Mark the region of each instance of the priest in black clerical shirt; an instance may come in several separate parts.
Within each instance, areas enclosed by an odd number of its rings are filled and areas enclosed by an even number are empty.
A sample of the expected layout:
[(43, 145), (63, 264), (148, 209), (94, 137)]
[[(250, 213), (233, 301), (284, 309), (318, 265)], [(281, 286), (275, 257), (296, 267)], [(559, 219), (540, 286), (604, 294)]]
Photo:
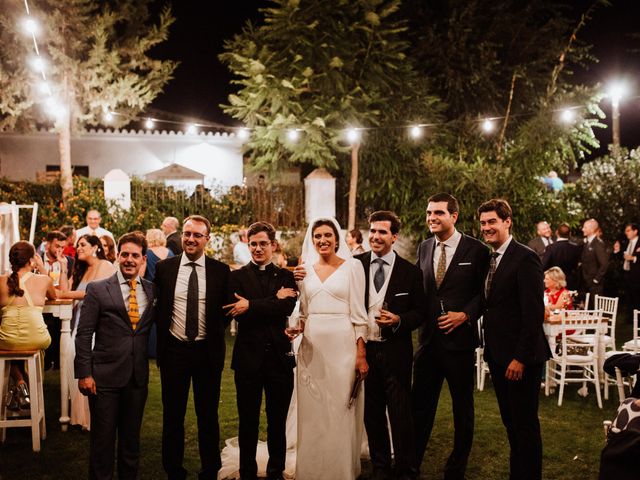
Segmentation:
[(234, 371), (239, 419), (240, 475), (243, 480), (257, 478), (256, 448), (258, 440), (260, 409), (263, 389), (265, 391), (268, 432), (267, 444), (270, 456), (267, 466), (267, 479), (281, 479), (285, 465), (286, 447), (286, 419), (293, 388), (293, 369), (296, 361), (286, 353), (291, 350), (289, 339), (284, 332), (287, 325), (287, 317), (293, 312), (297, 295), (295, 281), (291, 272), (277, 267), (271, 261), (276, 247), (275, 228), (267, 222), (256, 222), (249, 227), (248, 233), (251, 262), (230, 274), (229, 291), (230, 304), (226, 306), (229, 315), (238, 321), (238, 331), (234, 347), (231, 367)]

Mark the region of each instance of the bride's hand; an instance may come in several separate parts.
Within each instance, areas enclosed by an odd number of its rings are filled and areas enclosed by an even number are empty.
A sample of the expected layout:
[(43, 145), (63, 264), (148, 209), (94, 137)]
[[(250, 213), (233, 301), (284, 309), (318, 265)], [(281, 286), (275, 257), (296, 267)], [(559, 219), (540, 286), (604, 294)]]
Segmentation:
[(293, 272), (294, 276), (294, 279), (296, 282), (303, 281), (306, 276), (306, 271), (304, 263), (304, 261), (303, 261), (295, 267)]
[(362, 379), (365, 379), (368, 373), (368, 368), (369, 370), (368, 364), (366, 359), (366, 355), (358, 354), (356, 360), (355, 368), (359, 373)]

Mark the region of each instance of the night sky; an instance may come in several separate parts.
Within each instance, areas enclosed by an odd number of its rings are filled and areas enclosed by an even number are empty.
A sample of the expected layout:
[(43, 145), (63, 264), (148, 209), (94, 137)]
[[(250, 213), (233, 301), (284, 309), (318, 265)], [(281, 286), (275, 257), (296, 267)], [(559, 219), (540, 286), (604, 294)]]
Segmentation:
[[(181, 62), (174, 75), (174, 79), (167, 84), (164, 92), (152, 103), (152, 108), (180, 115), (186, 120), (191, 118), (228, 125), (238, 125), (238, 122), (225, 115), (219, 107), (234, 89), (229, 83), (231, 77), (226, 68), (217, 60), (217, 55), (223, 51), (223, 43), (241, 30), (247, 20), (257, 21), (260, 16), (258, 9), (269, 4), (266, 0), (238, 0), (210, 1), (181, 0), (173, 2), (173, 14), (176, 20), (170, 31), (169, 40), (155, 49), (153, 55), (160, 58), (170, 58)], [(612, 0), (612, 7), (602, 7), (597, 10), (593, 19), (578, 37), (582, 40), (593, 45), (593, 53), (599, 59), (599, 63), (591, 65), (588, 71), (581, 70), (575, 71), (576, 79), (588, 85), (599, 83), (606, 85), (614, 78), (625, 78), (630, 88), (632, 98), (621, 101), (621, 141), (624, 146), (635, 147), (640, 144), (640, 82), (640, 38), (633, 40), (628, 35), (632, 32), (640, 32), (638, 21), (640, 6), (639, 0)], [(597, 132), (603, 147), (598, 153), (604, 153), (611, 140), (611, 128)], [(580, 12), (593, 0), (575, 0), (576, 11)], [(605, 100), (601, 105), (608, 117), (605, 121), (609, 126), (610, 106)]]

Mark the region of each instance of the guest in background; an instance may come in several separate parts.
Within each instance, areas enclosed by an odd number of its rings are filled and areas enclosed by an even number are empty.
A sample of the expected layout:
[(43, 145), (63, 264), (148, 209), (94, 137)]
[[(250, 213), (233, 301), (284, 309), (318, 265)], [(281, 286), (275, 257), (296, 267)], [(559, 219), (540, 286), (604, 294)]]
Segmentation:
[(625, 302), (627, 310), (627, 322), (632, 324), (633, 318), (633, 309), (640, 309), (640, 263), (637, 258), (640, 254), (640, 245), (638, 241), (638, 224), (634, 223), (628, 223), (625, 227), (625, 235), (628, 241), (623, 249), (619, 241), (615, 243), (613, 249), (613, 253), (622, 260), (622, 265), (625, 295)]
[[(582, 230), (585, 237), (581, 258), (581, 285), (580, 289), (581, 293), (590, 293), (592, 300), (595, 294), (602, 295), (604, 290), (604, 279), (609, 263), (609, 254), (606, 246), (604, 242), (600, 237), (601, 231), (598, 222), (594, 219), (589, 219), (584, 222)], [(588, 304), (584, 306), (588, 309)]]
[(572, 297), (567, 287), (566, 277), (562, 270), (558, 267), (553, 267), (544, 272), (544, 277), (545, 295), (546, 299), (545, 306), (547, 313), (547, 315), (555, 310), (564, 310), (573, 308), (573, 304)]
[[(77, 236), (74, 227), (70, 225), (65, 225), (60, 228), (60, 230), (66, 237), (66, 243), (63, 250), (63, 254), (73, 259), (75, 258), (76, 254), (76, 250), (75, 245)], [(69, 275), (71, 275), (71, 270), (70, 268)]]
[(164, 233), (159, 229), (148, 229), (146, 233), (146, 238), (148, 245), (146, 267), (143, 267), (141, 274), (146, 280), (153, 281), (157, 263), (162, 260), (173, 257), (174, 255), (173, 251), (166, 246), (166, 239)]
[(545, 251), (550, 245), (554, 243), (554, 239), (552, 235), (552, 231), (548, 222), (544, 221), (539, 221), (536, 226), (537, 230), (537, 236), (530, 241), (527, 246), (536, 252), (541, 260), (542, 260)]
[(93, 209), (88, 211), (86, 218), (87, 225), (84, 227), (76, 231), (76, 235), (78, 239), (85, 235), (94, 235), (100, 237), (104, 235), (109, 235), (113, 240), (113, 234), (109, 231), (101, 227), (100, 228), (101, 218), (101, 214), (97, 210)]
[(172, 251), (174, 255), (178, 255), (182, 253), (182, 241), (180, 233), (178, 230), (179, 226), (179, 220), (175, 217), (166, 217), (163, 221), (160, 227), (166, 238), (166, 247)]
[[(43, 269), (42, 260), (36, 253), (33, 245), (24, 241), (18, 241), (9, 250), (10, 275), (0, 275), (0, 303), (2, 314), (0, 324), (0, 349), (7, 350), (23, 350), (44, 349), (49, 346), (51, 339), (42, 315), (42, 309), (46, 299), (56, 299), (56, 294), (52, 279), (45, 275), (38, 275), (31, 272), (36, 268)], [(10, 397), (6, 406), (11, 410), (18, 410), (22, 407), (29, 408), (29, 394), (25, 374), (18, 362), (11, 365), (11, 376), (14, 381), (14, 386), (9, 389)]]
[(570, 240), (571, 229), (567, 223), (561, 223), (556, 230), (556, 241), (546, 248), (542, 261), (543, 265), (543, 269), (547, 270), (553, 267), (559, 267), (566, 276), (567, 286), (570, 290), (577, 290), (578, 286), (578, 274), (577, 270), (581, 255), (581, 247)]
[(238, 242), (234, 246), (233, 253), (234, 263), (238, 265), (244, 266), (251, 261), (251, 254), (249, 250), (248, 244), (247, 229), (242, 229), (238, 231)]
[(365, 250), (362, 245), (363, 243), (363, 235), (359, 229), (353, 229), (347, 233), (346, 242), (350, 249), (353, 256), (360, 254), (365, 253)]
[(280, 243), (276, 240), (276, 245), (273, 253), (272, 262), (280, 268), (284, 268), (287, 266), (288, 260), (286, 253), (283, 250)]
[(115, 243), (113, 238), (107, 235), (102, 235), (100, 238), (101, 243), (107, 260), (115, 265), (116, 260), (117, 252), (116, 253)]

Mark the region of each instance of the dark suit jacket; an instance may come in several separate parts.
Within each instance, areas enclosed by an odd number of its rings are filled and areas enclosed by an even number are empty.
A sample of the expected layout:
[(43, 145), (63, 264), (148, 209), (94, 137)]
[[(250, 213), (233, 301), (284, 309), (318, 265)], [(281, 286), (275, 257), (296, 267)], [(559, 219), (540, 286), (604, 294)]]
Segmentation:
[[(154, 314), (154, 285), (142, 278), (141, 284), (147, 297), (147, 305), (134, 332), (124, 302), (117, 274), (108, 278), (88, 284), (83, 304), (75, 342), (76, 354), (74, 362), (75, 378), (93, 377), (98, 387), (120, 388), (125, 386), (133, 376), (137, 385), (142, 386), (148, 383), (148, 369), (147, 348), (148, 338)], [(92, 337), (95, 332), (95, 346), (91, 347)]]
[(238, 330), (234, 346), (231, 367), (232, 369), (248, 373), (257, 372), (262, 364), (266, 345), (270, 343), (275, 349), (283, 367), (290, 369), (295, 367), (295, 359), (285, 354), (290, 351), (290, 340), (283, 332), (287, 325), (287, 316), (291, 314), (296, 304), (296, 298), (277, 299), (276, 294), (281, 287), (297, 289), (292, 272), (279, 268), (272, 264), (267, 267), (268, 283), (268, 291), (264, 293), (253, 262), (231, 273), (229, 279), (229, 290), (228, 303), (236, 303), (235, 293), (249, 300), (249, 308), (245, 314), (236, 317), (238, 324)]
[(177, 256), (181, 254), (183, 250), (182, 249), (181, 234), (177, 231), (169, 235), (166, 240), (166, 247), (168, 248)]
[[(535, 251), (538, 256), (542, 259), (546, 249), (547, 248), (544, 243), (540, 236), (536, 236), (536, 237), (529, 241), (527, 246), (531, 249)], [(552, 236), (551, 238), (554, 244), (556, 239)]]
[[(225, 348), (224, 330), (228, 323), (223, 310), (227, 298), (229, 271), (229, 266), (216, 260), (205, 257), (206, 281), (206, 312), (205, 316), (206, 330), (206, 339), (210, 357), (213, 367), (221, 370), (224, 364)], [(156, 286), (158, 299), (157, 306), (158, 312), (156, 316), (158, 341), (157, 346), (157, 363), (161, 368), (163, 354), (167, 344), (167, 340), (170, 333), (169, 329), (172, 321), (176, 282), (181, 260), (181, 254), (158, 262), (154, 282)]]
[[(412, 363), (413, 349), (411, 332), (420, 326), (424, 321), (426, 309), (426, 303), (422, 283), (422, 274), (419, 268), (396, 254), (395, 261), (384, 300), (388, 305), (388, 310), (400, 316), (400, 325), (386, 337), (387, 351), (393, 352), (389, 357), (390, 362), (399, 372), (408, 369), (410, 374)], [(355, 257), (363, 263), (366, 280), (364, 303), (368, 311), (370, 266), (372, 253), (370, 251)]]
[(542, 259), (543, 267), (545, 271), (552, 267), (559, 267), (565, 274), (567, 278), (568, 284), (571, 289), (575, 289), (577, 285), (576, 271), (580, 260), (582, 250), (580, 246), (569, 240), (561, 240), (555, 242), (547, 248)]
[(589, 243), (585, 242), (583, 246), (581, 258), (581, 266), (582, 278), (587, 286), (591, 285), (595, 279), (602, 285), (609, 263), (609, 255), (604, 241), (596, 237)]
[[(426, 295), (427, 307), (426, 323), (420, 328), (419, 345), (427, 345), (436, 338), (447, 350), (471, 350), (478, 346), (477, 320), (482, 313), (484, 290), (484, 281), (488, 270), (489, 250), (487, 246), (472, 237), (463, 234), (439, 289), (437, 288), (433, 268), (433, 255), (437, 243), (434, 236), (424, 241), (418, 246), (417, 263), (423, 274), (423, 284)], [(466, 313), (470, 320), (446, 335), (438, 328), (437, 319), (441, 313), (441, 300), (446, 310)]]
[[(636, 258), (636, 262), (630, 261), (630, 269), (627, 273), (627, 281), (633, 282), (637, 285), (640, 280), (640, 239), (637, 239), (635, 247), (635, 251), (631, 254)], [(628, 240), (626, 243), (622, 244), (620, 252), (616, 255), (619, 259), (621, 263), (620, 268), (623, 269), (624, 255), (628, 247)]]
[(544, 289), (542, 265), (535, 252), (514, 240), (512, 240), (499, 263), (494, 275), (490, 292), (486, 300), (483, 319), (485, 346), (485, 356), (505, 368), (514, 358), (527, 365), (539, 364), (547, 360), (551, 353), (543, 330), (544, 312)]

